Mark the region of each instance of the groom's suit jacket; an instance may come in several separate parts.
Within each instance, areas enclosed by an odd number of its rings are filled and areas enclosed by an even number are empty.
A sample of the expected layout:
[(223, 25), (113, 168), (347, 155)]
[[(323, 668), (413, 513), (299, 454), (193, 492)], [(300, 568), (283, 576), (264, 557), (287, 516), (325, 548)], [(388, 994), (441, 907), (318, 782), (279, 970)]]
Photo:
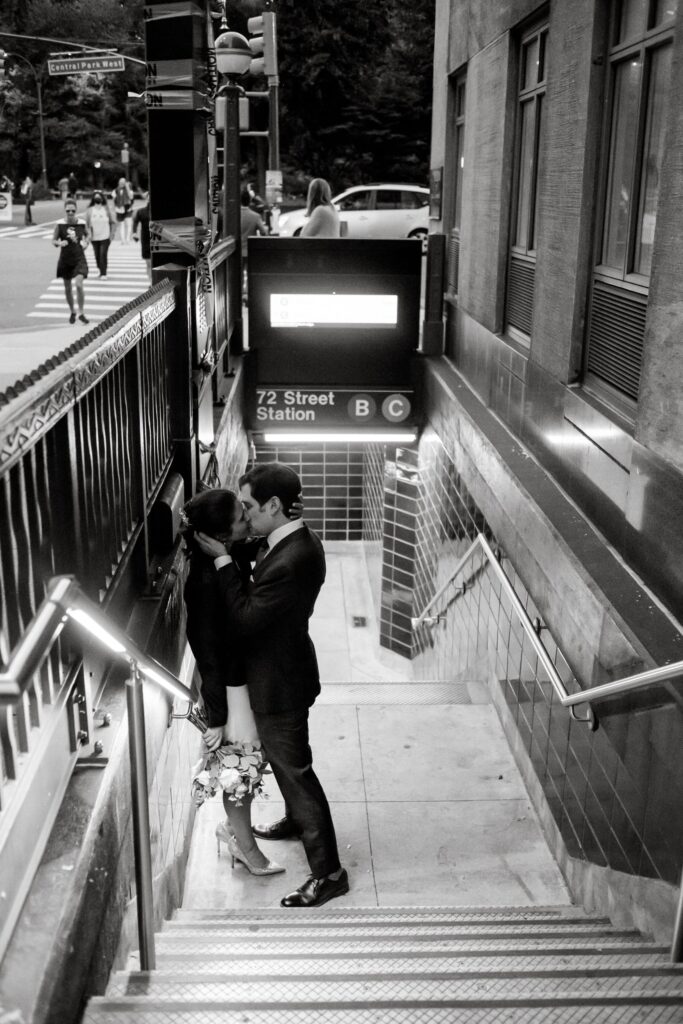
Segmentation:
[(252, 583), (244, 585), (235, 564), (228, 564), (218, 570), (219, 586), (229, 626), (240, 639), (244, 660), (244, 671), (252, 706), (257, 713), (272, 714), (310, 707), (320, 692), (319, 671), (314, 647), (308, 632), (309, 620), (326, 573), (324, 550), (319, 538), (305, 525), (281, 540), (254, 569)]

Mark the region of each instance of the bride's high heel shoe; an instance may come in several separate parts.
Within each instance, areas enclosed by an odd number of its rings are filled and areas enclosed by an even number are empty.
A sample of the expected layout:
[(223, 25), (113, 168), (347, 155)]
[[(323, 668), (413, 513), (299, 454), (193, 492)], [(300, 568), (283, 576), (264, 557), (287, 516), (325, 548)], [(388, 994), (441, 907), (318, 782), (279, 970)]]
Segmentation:
[(230, 839), (234, 837), (234, 834), (227, 820), (218, 824), (215, 830), (215, 832), (217, 843), (217, 850), (219, 856), (220, 854), (220, 843), (222, 842), (228, 845)]
[(227, 841), (228, 850), (232, 858), (232, 867), (234, 868), (235, 860), (241, 862), (251, 874), (261, 876), (274, 874), (284, 872), (285, 868), (267, 859), (265, 867), (257, 867), (250, 862), (245, 854), (240, 847), (235, 836), (233, 834)]

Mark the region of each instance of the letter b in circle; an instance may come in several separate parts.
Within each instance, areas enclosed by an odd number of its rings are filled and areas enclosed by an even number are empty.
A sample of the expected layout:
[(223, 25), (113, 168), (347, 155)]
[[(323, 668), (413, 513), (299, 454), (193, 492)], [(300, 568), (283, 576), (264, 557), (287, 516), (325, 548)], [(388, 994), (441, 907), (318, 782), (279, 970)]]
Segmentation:
[(366, 422), (374, 417), (376, 410), (376, 403), (373, 397), (369, 394), (360, 393), (352, 396), (348, 403), (347, 408), (349, 417), (356, 422)]

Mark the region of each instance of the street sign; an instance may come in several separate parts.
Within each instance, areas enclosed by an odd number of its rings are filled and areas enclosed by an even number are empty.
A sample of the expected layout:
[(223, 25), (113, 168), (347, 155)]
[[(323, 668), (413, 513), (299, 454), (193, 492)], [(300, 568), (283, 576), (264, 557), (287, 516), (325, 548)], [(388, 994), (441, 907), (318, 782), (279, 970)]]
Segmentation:
[(12, 221), (12, 198), (10, 193), (0, 193), (0, 221)]
[(48, 59), (48, 72), (50, 76), (70, 75), (74, 74), (119, 72), (125, 70), (125, 62), (122, 56), (114, 54), (110, 56), (99, 56), (91, 57), (83, 56), (71, 57), (63, 59)]

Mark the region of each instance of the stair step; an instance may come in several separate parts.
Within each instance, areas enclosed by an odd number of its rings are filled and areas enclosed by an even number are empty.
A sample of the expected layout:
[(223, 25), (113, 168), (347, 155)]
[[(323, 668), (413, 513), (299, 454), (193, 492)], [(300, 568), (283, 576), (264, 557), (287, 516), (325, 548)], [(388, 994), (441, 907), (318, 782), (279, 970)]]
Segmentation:
[(255, 921), (281, 921), (303, 923), (313, 919), (320, 924), (369, 921), (374, 924), (387, 921), (396, 923), (420, 921), (438, 923), (482, 922), (486, 921), (514, 923), (521, 920), (562, 923), (566, 922), (587, 921), (610, 926), (609, 918), (588, 917), (583, 909), (578, 907), (467, 907), (356, 907), (340, 909), (333, 905), (312, 909), (297, 909), (296, 914), (290, 909), (277, 907), (269, 908), (250, 908), (246, 910), (218, 909), (177, 909), (171, 921), (164, 922), (165, 925), (178, 922), (245, 921), (251, 923)]
[(555, 939), (582, 937), (620, 939), (642, 938), (638, 932), (629, 930), (619, 931), (608, 924), (590, 921), (568, 922), (491, 922), (463, 921), (435, 924), (418, 921), (367, 923), (345, 922), (323, 922), (309, 918), (305, 923), (291, 918), (274, 922), (255, 921), (250, 924), (246, 921), (168, 922), (160, 934), (165, 939), (195, 938), (199, 935), (214, 941), (231, 941), (242, 936), (253, 938), (270, 938), (280, 941), (293, 938), (308, 940), (318, 939), (324, 942), (347, 937), (366, 939), (381, 938), (412, 938), (416, 940), (446, 938), (453, 940), (475, 938), (520, 938), (524, 937)]
[(208, 1024), (293, 1024), (583, 1024), (681, 1024), (681, 1000), (663, 998), (654, 1003), (629, 1001), (619, 997), (612, 998), (560, 1000), (553, 996), (548, 998), (527, 1000), (522, 1006), (518, 1001), (503, 1000), (474, 1003), (467, 1001), (436, 1005), (335, 1006), (328, 1001), (310, 1008), (299, 1005), (286, 1007), (264, 1002), (257, 1005), (226, 1008), (224, 1003), (199, 1005), (169, 1001), (157, 1001), (154, 1007), (138, 998), (122, 999), (114, 1003), (104, 998), (91, 999), (81, 1024)]
[(546, 935), (500, 937), (493, 935), (487, 937), (477, 936), (423, 935), (413, 934), (368, 936), (346, 933), (342, 936), (305, 934), (285, 937), (265, 933), (223, 938), (182, 934), (163, 932), (157, 938), (157, 950), (161, 953), (181, 954), (193, 959), (214, 956), (255, 955), (271, 955), (295, 952), (300, 956), (314, 955), (369, 954), (378, 952), (401, 953), (415, 949), (437, 953), (448, 952), (464, 956), (489, 954), (493, 952), (512, 953), (519, 949), (532, 951), (536, 954), (564, 952), (569, 956), (573, 950), (584, 952), (591, 950), (665, 952), (664, 947), (654, 947), (636, 933), (624, 935), (597, 935), (550, 937)]
[[(180, 965), (179, 958), (163, 955), (156, 957), (159, 974), (179, 976), (189, 973), (191, 977), (201, 980), (207, 977), (234, 977), (240, 980), (265, 976), (291, 977), (294, 973), (309, 977), (322, 975), (363, 976), (477, 974), (515, 977), (521, 974), (539, 976), (557, 975), (582, 977), (594, 974), (620, 976), (624, 974), (683, 976), (683, 966), (671, 964), (666, 955), (649, 953), (588, 955), (583, 951), (568, 957), (560, 953), (551, 957), (534, 955), (516, 957), (514, 951), (506, 956), (482, 956), (458, 957), (410, 952), (399, 956), (383, 955), (360, 957), (352, 954), (340, 957), (300, 957), (295, 954), (277, 957), (266, 954), (255, 957), (240, 956), (230, 959), (203, 959), (192, 963), (189, 972)], [(112, 979), (125, 978), (138, 972), (132, 955), (129, 970), (112, 975)]]
[(224, 1005), (283, 1004), (300, 1004), (339, 1003), (344, 1004), (439, 1003), (496, 1000), (511, 1002), (552, 996), (558, 999), (590, 998), (655, 999), (666, 996), (678, 998), (683, 1010), (683, 975), (629, 974), (582, 977), (550, 974), (532, 977), (526, 975), (497, 977), (491, 974), (426, 976), (422, 973), (378, 978), (362, 974), (358, 977), (337, 977), (334, 973), (310, 979), (298, 969), (289, 975), (236, 979), (224, 976), (212, 977), (154, 971), (113, 977), (107, 992), (107, 998), (136, 997), (165, 1001)]

